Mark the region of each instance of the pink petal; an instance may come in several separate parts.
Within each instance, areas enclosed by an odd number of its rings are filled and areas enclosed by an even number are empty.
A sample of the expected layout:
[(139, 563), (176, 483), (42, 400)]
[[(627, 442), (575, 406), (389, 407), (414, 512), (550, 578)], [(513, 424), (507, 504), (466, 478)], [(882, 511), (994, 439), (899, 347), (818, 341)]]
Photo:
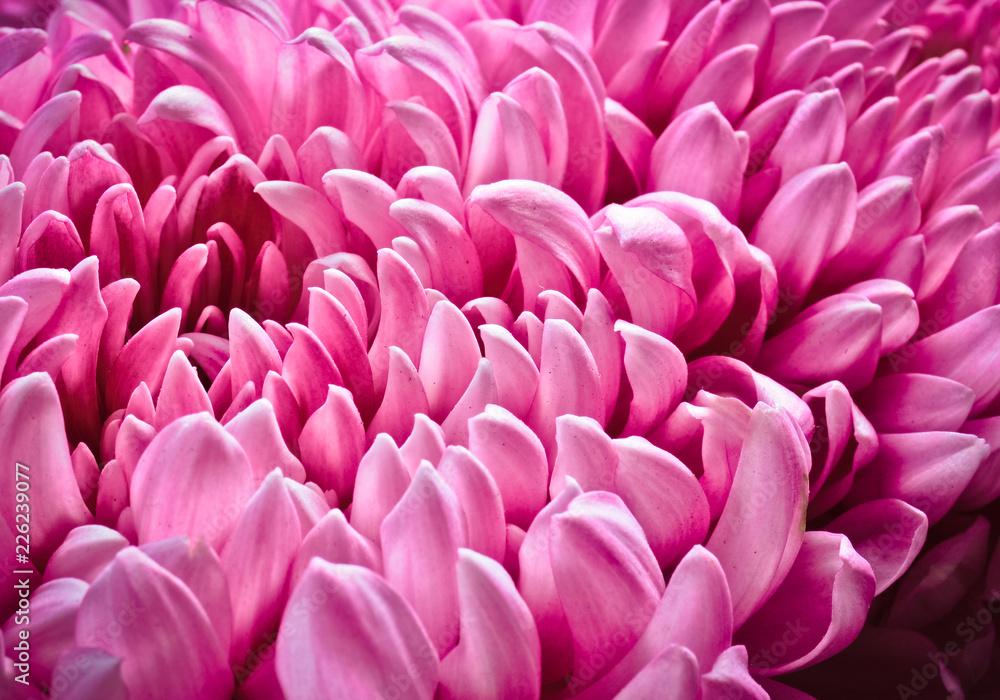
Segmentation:
[(447, 448), (438, 465), (438, 471), (444, 482), (455, 494), (464, 512), (468, 548), (499, 561), (503, 560), (506, 543), (506, 536), (502, 496), (495, 480), (483, 464), (471, 453), (463, 447), (454, 445)]
[(232, 384), (234, 395), (248, 382), (252, 382), (259, 392), (264, 385), (265, 378), (269, 371), (280, 372), (282, 364), (277, 349), (258, 322), (239, 308), (235, 308), (230, 311), (229, 324), (229, 334), (232, 369)]
[[(61, 654), (53, 672), (53, 696), (65, 700), (84, 700), (91, 697), (100, 697), (109, 700), (128, 700), (129, 692), (122, 678), (121, 671), (122, 660), (107, 654), (99, 649), (76, 647)], [(66, 683), (66, 679), (73, 676), (73, 683)]]
[(913, 291), (906, 285), (895, 280), (873, 279), (865, 282), (860, 282), (845, 289), (845, 293), (860, 294), (881, 308), (882, 316), (882, 326), (880, 354), (884, 356), (899, 349), (909, 341), (918, 328), (921, 316), (913, 297)]
[(23, 272), (0, 287), (0, 297), (19, 297), (28, 304), (28, 310), (20, 322), (20, 326), (8, 351), (7, 362), (3, 372), (4, 379), (8, 381), (15, 375), (17, 364), (28, 345), (53, 316), (61, 304), (71, 280), (70, 274), (64, 270), (40, 269)]
[(48, 210), (44, 212), (33, 220), (25, 230), (18, 248), (19, 267), (21, 271), (41, 267), (72, 268), (85, 256), (82, 242), (71, 219), (55, 211)]
[(569, 138), (567, 116), (563, 103), (562, 93), (558, 84), (553, 77), (540, 68), (531, 68), (509, 82), (502, 92), (515, 100), (529, 115), (541, 139), (547, 166), (547, 174), (540, 180), (557, 187), (563, 182), (567, 168)]
[(0, 400), (0, 454), (9, 466), (0, 485), (5, 498), (0, 513), (11, 529), (15, 527), (15, 503), (16, 484), (22, 481), (30, 484), (32, 509), (30, 526), (32, 551), (30, 555), (40, 567), (74, 527), (89, 523), (92, 517), (83, 501), (75, 479), (61, 410), (53, 381), (46, 373), (36, 373), (13, 381), (6, 387)]
[(905, 573), (916, 558), (926, 540), (928, 521), (923, 512), (898, 499), (879, 499), (858, 505), (839, 516), (827, 526), (829, 531), (843, 533), (849, 538), (856, 551), (867, 560), (872, 568), (876, 582), (875, 595), (880, 594)]
[(382, 304), (382, 313), (377, 333), (368, 352), (374, 378), (376, 396), (384, 392), (389, 371), (389, 347), (395, 346), (411, 359), (413, 364), (419, 364), (421, 348), (430, 311), (422, 285), (410, 266), (395, 251), (381, 250), (378, 254), (378, 281)]
[(293, 341), (282, 362), (281, 369), (282, 375), (294, 395), (299, 406), (304, 415), (311, 415), (321, 407), (327, 399), (328, 386), (343, 386), (343, 380), (339, 371), (330, 355), (317, 337), (308, 327), (295, 323), (287, 324), (287, 329), (292, 333)]
[(749, 103), (754, 90), (753, 69), (760, 48), (750, 44), (743, 44), (728, 49), (718, 54), (705, 65), (687, 88), (676, 107), (674, 118), (691, 108), (708, 103), (714, 103), (727, 121), (734, 122), (741, 116)]
[(781, 182), (782, 186), (801, 173), (812, 168), (838, 162), (843, 150), (846, 131), (846, 117), (844, 103), (840, 91), (834, 89), (818, 93), (808, 94), (801, 99), (789, 119), (788, 125), (778, 139), (769, 157), (769, 163), (781, 169)]
[(393, 100), (386, 103), (382, 111), (382, 134), (383, 146), (381, 176), (390, 185), (395, 186), (409, 169), (423, 165), (441, 167), (456, 176), (460, 175), (462, 170), (457, 147), (444, 120), (430, 109), (413, 101)]
[(198, 600), (210, 620), (224, 653), (229, 648), (232, 634), (232, 611), (229, 588), (223, 566), (217, 554), (202, 538), (195, 543), (188, 536), (178, 536), (142, 545), (139, 550), (187, 586)]
[(513, 98), (503, 93), (492, 93), (480, 106), (470, 148), (470, 154), (463, 192), (467, 197), (475, 187), (503, 180), (532, 180), (558, 186), (560, 181), (550, 182), (545, 147), (538, 129), (530, 114)]
[(300, 527), (295, 508), (279, 470), (274, 470), (266, 479), (246, 505), (222, 551), (221, 557), (233, 603), (233, 638), (229, 653), (230, 663), (241, 664), (249, 651), (270, 632), (280, 619), (286, 592), (285, 587), (287, 576), (300, 542)]
[(545, 504), (549, 473), (545, 450), (537, 436), (523, 423), (512, 414), (499, 406), (488, 406), (484, 412), (469, 421), (469, 449), (486, 467), (496, 482), (502, 496), (507, 521), (526, 528)]
[[(847, 242), (855, 222), (854, 216), (857, 196), (853, 175), (845, 164), (817, 166), (804, 171), (784, 184), (767, 207), (758, 222), (750, 241), (770, 255), (777, 271), (779, 285), (794, 307), (800, 306), (820, 267), (826, 258), (838, 252)], [(805, 246), (794, 232), (806, 227), (812, 232)]]
[(182, 352), (176, 351), (171, 357), (164, 375), (163, 383), (157, 401), (156, 426), (161, 429), (174, 420), (183, 416), (205, 411), (211, 413), (212, 407), (204, 388), (199, 380), (196, 372)]
[[(651, 155), (649, 190), (673, 190), (705, 199), (716, 205), (727, 219), (734, 221), (742, 184), (742, 174), (746, 167), (748, 154), (747, 142), (739, 137), (713, 102), (689, 110), (672, 121), (654, 145)], [(714, 164), (712, 169), (694, 168), (692, 163), (710, 162)]]
[[(568, 322), (560, 320), (545, 321), (542, 340), (541, 362), (539, 366), (539, 382), (527, 421), (548, 449), (552, 451), (555, 445), (555, 418), (564, 414), (582, 415), (598, 419), (604, 416), (599, 375), (592, 355), (580, 335)], [(573, 376), (574, 382), (564, 382), (563, 377)]]
[(288, 584), (290, 592), (295, 589), (313, 557), (318, 557), (328, 562), (362, 566), (378, 573), (382, 572), (381, 553), (373, 542), (361, 535), (349, 525), (342, 511), (333, 508), (316, 524), (302, 540), (290, 572)]
[(675, 409), (685, 391), (687, 384), (687, 366), (682, 354), (670, 341), (640, 327), (618, 320), (614, 327), (623, 337), (625, 346), (624, 357), (625, 371), (632, 389), (632, 397), (627, 422), (622, 435), (644, 435), (657, 426)]
[(928, 261), (917, 294), (917, 299), (921, 302), (935, 291), (945, 279), (968, 240), (986, 227), (979, 207), (965, 205), (950, 207), (928, 217), (920, 230), (927, 243)]
[[(306, 473), (301, 462), (289, 450), (282, 437), (273, 405), (265, 399), (259, 399), (241, 411), (225, 425), (225, 430), (237, 440), (248, 457), (254, 477), (254, 487), (259, 487), (271, 470), (276, 467), (280, 468), (285, 476), (300, 482), (305, 482)], [(343, 423), (338, 425), (343, 430)]]
[(665, 568), (671, 566), (693, 546), (702, 543), (708, 533), (710, 521), (709, 503), (698, 481), (688, 468), (674, 456), (639, 437), (630, 437), (613, 442), (618, 459), (614, 480), (614, 488), (641, 526), (660, 567)]
[[(875, 578), (869, 563), (855, 551), (846, 536), (820, 531), (806, 533), (799, 553), (785, 580), (766, 603), (737, 632), (736, 641), (747, 645), (753, 667), (765, 675), (775, 675), (811, 664), (835, 654), (853, 641), (863, 625), (875, 591)], [(780, 656), (773, 651), (778, 640), (786, 646), (785, 654)]]
[(998, 302), (997, 290), (1000, 285), (1000, 275), (998, 266), (989, 262), (1000, 258), (1000, 226), (994, 225), (971, 238), (963, 247), (957, 258), (938, 288), (931, 294), (922, 300), (920, 311), (921, 317), (935, 320), (943, 326), (949, 326), (969, 316)]
[[(226, 657), (204, 609), (188, 588), (178, 579), (136, 549), (124, 549), (93, 583), (82, 601), (77, 617), (76, 640), (78, 646), (99, 648), (122, 659), (121, 676), (131, 695), (143, 695), (150, 698), (170, 698), (195, 695), (206, 698), (229, 698), (233, 691), (233, 680), (226, 663)], [(193, 635), (187, 644), (175, 644), (186, 631)], [(109, 634), (108, 629), (122, 629), (116, 637)], [(134, 621), (131, 625), (121, 624), (119, 617)]]
[(922, 510), (932, 525), (942, 518), (951, 508), (974, 475), (980, 463), (990, 451), (985, 442), (973, 435), (948, 432), (920, 432), (880, 435), (878, 454), (868, 467), (858, 474), (852, 491), (848, 498), (848, 505), (883, 497), (898, 498)]
[(389, 208), (396, 198), (395, 194), (390, 186), (376, 177), (362, 171), (337, 169), (326, 173), (322, 179), (325, 192), (346, 221), (358, 227), (371, 241), (377, 249), (390, 248), (392, 239), (405, 234), (405, 230), (389, 215)]
[(351, 392), (358, 409), (367, 420), (374, 413), (373, 379), (367, 353), (367, 329), (358, 330), (351, 318), (349, 311), (332, 295), (322, 289), (312, 288), (309, 292), (309, 326), (317, 335), (330, 354), (342, 376), (345, 385)]
[[(417, 616), (403, 598), (378, 575), (364, 568), (347, 564), (330, 564), (314, 558), (289, 600), (278, 635), (276, 666), (277, 675), (286, 696), (306, 700), (368, 697), (390, 688), (409, 697), (430, 700), (439, 681), (439, 664), (437, 654)], [(330, 659), (329, 663), (315, 664), (317, 658)]]
[(30, 646), (35, 645), (30, 656), (31, 664), (31, 678), (35, 684), (47, 686), (51, 683), (53, 671), (61, 654), (65, 651), (74, 647), (74, 633), (78, 607), (89, 586), (82, 581), (72, 578), (64, 578), (44, 583), (33, 591), (30, 600), (30, 627), (28, 616), (17, 613), (4, 624), (3, 636), (7, 643), (7, 652), (11, 658), (18, 658), (15, 641), (20, 645), (21, 633), (25, 633), (25, 640), (30, 635)]
[[(540, 183), (515, 180), (477, 187), (468, 198), (467, 206), (478, 206), (491, 218), (514, 234), (520, 257), (523, 242), (533, 244), (550, 254), (567, 268), (584, 288), (595, 287), (598, 268), (598, 257), (589, 222), (580, 206), (561, 191)], [(531, 270), (522, 269), (526, 290), (530, 284)], [(533, 298), (526, 297), (526, 308), (531, 309)]]
[(317, 256), (321, 258), (345, 250), (347, 239), (338, 215), (328, 199), (311, 187), (292, 182), (269, 181), (258, 184), (253, 191), (260, 195), (270, 207), (299, 227), (305, 232)]
[(121, 549), (128, 546), (128, 541), (121, 535), (115, 531), (100, 525), (84, 525), (72, 530), (53, 554), (45, 568), (44, 581), (48, 581), (60, 578), (69, 577), (80, 579), (88, 583), (92, 582), (96, 577)]
[(651, 660), (615, 697), (624, 700), (639, 700), (655, 696), (666, 688), (670, 688), (671, 697), (681, 700), (697, 700), (700, 696), (700, 674), (697, 660), (691, 651), (681, 645), (671, 645)]
[(176, 420), (159, 433), (140, 458), (130, 485), (130, 500), (136, 514), (136, 526), (140, 541), (144, 543), (178, 534), (188, 534), (194, 537), (205, 536), (213, 547), (219, 549), (225, 544), (235, 524), (235, 515), (239, 514), (253, 493), (253, 472), (248, 459), (236, 439), (232, 437), (210, 416), (200, 413)]
[(990, 453), (982, 462), (958, 501), (958, 506), (963, 510), (972, 510), (983, 506), (995, 500), (1000, 494), (1000, 481), (996, 477), (1000, 463), (1000, 417), (991, 417), (978, 420), (969, 421), (962, 426), (961, 430), (985, 439), (990, 448)]
[(539, 696), (541, 683), (541, 649), (534, 621), (528, 608), (519, 595), (510, 577), (497, 562), (468, 549), (459, 551), (458, 568), (458, 593), (461, 612), (459, 620), (459, 643), (441, 662), (441, 695), (446, 698), (515, 696), (520, 697)]
[(358, 466), (353, 503), (351, 509), (350, 520), (351, 526), (361, 534), (377, 544), (380, 542), (380, 527), (385, 517), (395, 506), (409, 486), (411, 479), (397, 448), (391, 437), (384, 434), (377, 436)]
[[(324, 489), (333, 489), (345, 502), (351, 498), (357, 473), (365, 448), (364, 426), (348, 390), (330, 384), (325, 403), (311, 415), (305, 424), (299, 437), (299, 446), (306, 475)], [(330, 436), (336, 434), (338, 439), (331, 441)]]
[(31, 160), (39, 153), (45, 150), (45, 145), (63, 124), (79, 114), (82, 93), (75, 91), (68, 91), (54, 96), (36, 109), (26, 121), (10, 149), (10, 162), (17, 177), (22, 176)]
[(611, 655), (608, 664), (616, 663), (639, 637), (656, 608), (664, 588), (663, 577), (639, 525), (619, 498), (606, 492), (591, 492), (580, 495), (571, 502), (565, 512), (552, 516), (550, 556), (555, 586), (572, 633), (575, 655), (574, 672), (578, 675), (589, 665), (592, 654), (599, 649), (606, 654), (604, 641), (616, 634), (625, 638)]
[[(759, 403), (752, 413), (749, 431), (726, 505), (707, 544), (708, 549), (717, 556), (725, 571), (733, 597), (733, 615), (737, 627), (749, 618), (779, 586), (791, 567), (801, 544), (808, 494), (807, 475), (810, 461), (802, 449), (802, 433), (786, 412)], [(757, 552), (755, 557), (747, 557), (745, 552)]]
[(491, 364), (488, 359), (480, 359), (477, 370), (464, 394), (442, 423), (442, 427), (446, 439), (449, 443), (468, 447), (469, 441), (469, 420), (481, 414), (488, 406), (498, 404), (498, 391)]
[(427, 392), (431, 420), (441, 422), (459, 400), (472, 380), (480, 359), (479, 347), (471, 326), (462, 313), (453, 303), (445, 301), (435, 305), (430, 314), (424, 336), (420, 362), (420, 379)]
[(591, 418), (567, 414), (556, 418), (556, 455), (549, 485), (549, 494), (553, 499), (564, 489), (570, 476), (584, 491), (605, 491), (616, 492), (615, 475), (618, 463), (618, 456), (613, 442), (598, 422)]
[[(562, 492), (550, 501), (531, 523), (517, 552), (519, 574), (518, 579), (518, 591), (531, 611), (536, 624), (542, 650), (542, 683), (547, 684), (562, 678), (572, 671), (574, 662), (571, 631), (556, 586), (550, 557), (552, 545), (550, 536), (552, 520), (556, 515), (566, 512), (570, 502), (581, 493), (580, 487), (570, 479)], [(517, 531), (511, 532), (508, 525), (508, 547), (516, 543)]]
[(538, 368), (529, 354), (510, 332), (501, 326), (493, 324), (485, 324), (478, 327), (484, 348), (484, 356), (491, 364), (498, 394), (498, 403), (520, 419), (526, 418), (536, 391), (538, 382)]
[(389, 347), (389, 357), (386, 389), (382, 403), (368, 427), (366, 435), (369, 444), (374, 441), (376, 435), (383, 432), (389, 434), (397, 443), (402, 442), (411, 431), (415, 414), (429, 412), (427, 397), (422, 383), (415, 367), (406, 354), (396, 346)]
[(434, 288), (438, 289), (456, 304), (461, 305), (481, 295), (483, 290), (483, 272), (479, 257), (471, 238), (463, 225), (464, 217), (460, 209), (454, 214), (433, 203), (414, 199), (399, 199), (390, 206), (390, 216), (397, 220), (419, 245), (427, 260)]
[(445, 449), (444, 433), (441, 427), (432, 421), (425, 414), (417, 414), (414, 418), (414, 425), (413, 430), (399, 449), (402, 458), (411, 477), (421, 462), (425, 459), (432, 464), (436, 464), (440, 461)]
[(674, 645), (680, 645), (692, 651), (696, 658), (701, 673), (709, 672), (716, 660), (730, 645), (733, 632), (732, 605), (724, 573), (718, 561), (710, 552), (699, 545), (692, 548), (673, 572), (655, 613), (639, 639), (622, 661), (580, 696), (584, 700), (612, 697), (643, 669), (651, 661)]
[(455, 495), (432, 467), (425, 462), (416, 472), (411, 483), (397, 505), (385, 517), (380, 528), (383, 562), (387, 579), (414, 608), (439, 654), (444, 656), (458, 642), (459, 620), (456, 612), (459, 601), (456, 574), (459, 547), (464, 546), (466, 538), (462, 509)]

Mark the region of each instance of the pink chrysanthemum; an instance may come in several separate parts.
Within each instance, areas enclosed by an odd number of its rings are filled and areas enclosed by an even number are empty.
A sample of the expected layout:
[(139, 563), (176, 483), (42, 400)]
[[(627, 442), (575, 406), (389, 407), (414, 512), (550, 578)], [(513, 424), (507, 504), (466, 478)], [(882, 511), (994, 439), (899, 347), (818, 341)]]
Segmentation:
[(429, 0), (396, 6), (383, 0), (0, 0), (0, 623), (0, 697), (9, 698), (216, 700), (583, 698), (993, 698), (1000, 685), (995, 618), (1000, 608), (1000, 0), (950, 0)]

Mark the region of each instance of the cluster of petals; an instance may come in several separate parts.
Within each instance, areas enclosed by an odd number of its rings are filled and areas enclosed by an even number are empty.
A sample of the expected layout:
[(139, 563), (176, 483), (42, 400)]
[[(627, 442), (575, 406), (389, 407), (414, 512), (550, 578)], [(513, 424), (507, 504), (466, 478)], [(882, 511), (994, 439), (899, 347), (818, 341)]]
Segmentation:
[[(793, 0), (423, 0), (397, 7), (383, 0), (0, 0), (0, 563), (0, 696), (71, 700), (509, 698), (673, 698), (984, 697), (1000, 684), (995, 618), (1000, 606), (1000, 116), (1000, 1)], [(30, 512), (17, 498), (30, 472)], [(13, 559), (30, 534), (28, 562)]]

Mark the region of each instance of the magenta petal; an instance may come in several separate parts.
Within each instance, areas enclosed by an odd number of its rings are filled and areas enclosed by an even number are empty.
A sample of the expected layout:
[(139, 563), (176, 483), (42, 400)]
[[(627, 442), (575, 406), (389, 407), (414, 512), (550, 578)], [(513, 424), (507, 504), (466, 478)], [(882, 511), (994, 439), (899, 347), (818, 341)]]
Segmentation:
[(233, 638), (229, 653), (230, 663), (239, 664), (246, 658), (247, 653), (268, 634), (280, 619), (286, 592), (286, 580), (301, 538), (299, 520), (287, 488), (279, 470), (274, 470), (266, 479), (246, 505), (221, 554), (222, 563), (229, 585), (233, 608)]
[[(399, 199), (390, 206), (390, 215), (400, 223), (419, 245), (427, 260), (433, 285), (455, 303), (461, 305), (481, 295), (483, 290), (483, 272), (480, 260), (472, 239), (464, 225), (464, 216), (461, 206), (453, 213), (433, 202), (427, 202), (415, 199)], [(456, 201), (451, 207), (459, 205)]]
[[(751, 243), (761, 248), (771, 256), (778, 274), (779, 288), (794, 308), (800, 307), (822, 264), (827, 257), (837, 253), (848, 241), (855, 222), (857, 193), (853, 175), (848, 167), (843, 163), (809, 168), (784, 184), (762, 214), (750, 239)], [(813, 233), (803, 242), (796, 232), (807, 228)]]
[(721, 653), (710, 671), (702, 677), (702, 700), (721, 700), (732, 697), (748, 698), (752, 700), (763, 700), (771, 698), (751, 675), (748, 666), (748, 651), (743, 645), (735, 645)]
[(965, 385), (947, 378), (930, 374), (917, 374), (905, 373), (878, 377), (867, 387), (853, 396), (858, 406), (879, 432), (888, 433), (939, 431), (958, 431), (970, 414), (975, 398), (975, 393)]
[(260, 195), (270, 207), (299, 227), (305, 232), (318, 258), (343, 251), (346, 247), (346, 237), (337, 212), (324, 195), (309, 187), (294, 182), (269, 181), (261, 183), (254, 188), (254, 192)]
[(469, 196), (467, 205), (480, 207), (491, 218), (514, 234), (515, 238), (538, 246), (568, 268), (584, 288), (596, 286), (598, 267), (598, 257), (590, 226), (585, 213), (568, 195), (545, 184), (521, 180), (513, 180), (477, 187)]
[[(438, 656), (416, 614), (401, 596), (379, 575), (361, 567), (347, 564), (332, 564), (313, 559), (289, 600), (278, 635), (276, 663), (277, 675), (286, 697), (304, 700), (346, 700), (373, 696), (391, 689), (415, 700), (432, 700), (439, 678)], [(317, 658), (329, 659), (329, 663), (315, 664)]]
[(964, 246), (939, 287), (931, 294), (922, 300), (920, 307), (921, 317), (935, 320), (942, 326), (949, 326), (999, 301), (997, 290), (1000, 285), (1000, 267), (992, 262), (1000, 258), (1000, 226), (994, 225), (971, 238)]
[(895, 351), (907, 343), (918, 329), (921, 315), (914, 300), (914, 294), (910, 287), (898, 281), (889, 279), (873, 279), (849, 286), (844, 292), (851, 294), (859, 294), (880, 307), (882, 314), (882, 326), (880, 352), (883, 356)]
[(287, 328), (294, 340), (282, 360), (281, 373), (296, 399), (303, 415), (310, 415), (321, 408), (327, 399), (329, 385), (342, 386), (343, 382), (341, 374), (330, 355), (319, 339), (308, 327), (295, 323), (288, 323)]
[(361, 534), (377, 544), (380, 542), (380, 527), (385, 517), (396, 505), (411, 483), (411, 477), (392, 438), (385, 434), (379, 434), (362, 458), (358, 468), (353, 503), (351, 508), (350, 519), (351, 526)]
[[(786, 412), (761, 403), (754, 408), (749, 429), (728, 499), (707, 546), (718, 558), (726, 573), (733, 600), (734, 619), (737, 627), (747, 620), (777, 588), (791, 567), (801, 544), (807, 501), (809, 459), (803, 448), (801, 431)], [(746, 556), (747, 551), (758, 552), (752, 559)]]
[(849, 389), (857, 389), (869, 383), (874, 376), (882, 341), (883, 319), (881, 308), (859, 294), (844, 293), (822, 299), (796, 316), (784, 331), (764, 342), (755, 366), (759, 371), (782, 382), (800, 386), (814, 386), (835, 379), (840, 381)]
[(668, 647), (652, 659), (615, 697), (620, 700), (639, 700), (656, 696), (669, 687), (670, 697), (676, 700), (698, 700), (701, 695), (700, 689), (701, 681), (698, 660), (689, 649), (675, 644)]
[[(349, 499), (353, 489), (358, 467), (365, 448), (364, 426), (348, 391), (336, 385), (330, 385), (325, 402), (307, 420), (299, 437), (299, 444), (306, 475), (325, 489), (333, 489), (342, 499)], [(330, 435), (336, 433), (337, 440), (329, 440)]]
[(443, 422), (442, 427), (447, 442), (467, 447), (469, 443), (469, 431), (468, 426), (469, 420), (482, 413), (490, 405), (496, 405), (498, 401), (498, 391), (491, 363), (486, 359), (480, 359), (475, 374), (465, 392)]
[(701, 70), (684, 93), (676, 108), (674, 120), (681, 114), (691, 108), (708, 103), (715, 104), (724, 118), (734, 123), (741, 116), (749, 103), (754, 89), (753, 68), (759, 54), (759, 47), (749, 44), (742, 44), (721, 52), (709, 61)]
[(457, 572), (460, 609), (458, 645), (441, 661), (441, 692), (443, 698), (489, 697), (539, 697), (541, 682), (541, 649), (533, 618), (509, 576), (497, 562), (470, 550), (462, 549), (459, 553)]
[(790, 118), (788, 124), (777, 141), (768, 159), (769, 164), (781, 168), (781, 185), (785, 185), (797, 175), (811, 168), (838, 162), (843, 149), (846, 131), (846, 118), (844, 102), (840, 91), (835, 89), (807, 95), (800, 100)]
[(902, 579), (886, 620), (890, 626), (918, 629), (931, 625), (945, 616), (978, 584), (989, 554), (989, 522), (980, 515), (967, 528), (955, 535), (946, 539), (924, 553)]
[(986, 505), (1000, 496), (1000, 480), (996, 477), (1000, 469), (1000, 417), (995, 416), (966, 422), (962, 427), (962, 431), (976, 435), (984, 439), (990, 447), (990, 453), (982, 462), (957, 503), (962, 510), (973, 510)]
[(140, 541), (144, 543), (178, 534), (188, 534), (194, 537), (205, 536), (213, 547), (219, 549), (225, 544), (235, 524), (235, 515), (240, 513), (253, 492), (253, 472), (248, 459), (236, 439), (231, 436), (209, 415), (200, 413), (176, 420), (159, 433), (140, 458), (130, 485), (130, 499), (136, 514), (136, 526)]
[(875, 596), (880, 594), (908, 570), (926, 540), (928, 524), (926, 515), (921, 511), (898, 499), (880, 499), (858, 505), (839, 516), (826, 527), (829, 531), (843, 533), (849, 538), (856, 551), (870, 563), (876, 580)]
[(25, 230), (18, 247), (19, 266), (22, 271), (40, 267), (73, 268), (84, 256), (83, 244), (71, 219), (55, 211), (47, 210), (33, 220)]
[(887, 358), (889, 370), (940, 375), (966, 385), (977, 394), (972, 409), (973, 416), (991, 403), (1000, 392), (1000, 364), (996, 361), (1000, 352), (1000, 304), (982, 310), (947, 328), (914, 343)]
[(898, 498), (922, 510), (932, 525), (942, 518), (951, 508), (974, 475), (980, 463), (990, 451), (985, 442), (973, 435), (948, 432), (920, 432), (915, 433), (883, 434), (879, 436), (879, 452), (867, 468), (859, 472), (848, 500), (851, 504), (883, 497)]
[[(651, 155), (649, 190), (671, 190), (706, 199), (717, 206), (727, 219), (734, 221), (742, 184), (742, 174), (746, 167), (748, 155), (747, 142), (739, 137), (713, 102), (689, 110), (673, 120), (654, 145)], [(711, 169), (691, 166), (703, 162), (714, 163)]]
[(351, 317), (350, 312), (331, 294), (319, 288), (311, 288), (309, 292), (308, 313), (310, 327), (327, 349), (344, 379), (344, 385), (351, 391), (358, 409), (367, 420), (374, 411), (374, 393), (372, 370), (367, 353), (367, 328), (358, 329)]
[(399, 449), (400, 454), (411, 476), (415, 472), (421, 461), (426, 460), (432, 464), (438, 464), (445, 450), (445, 439), (443, 429), (423, 414), (417, 414), (414, 418), (414, 428)]
[[(518, 591), (531, 611), (535, 621), (542, 647), (542, 683), (546, 684), (561, 678), (573, 670), (573, 660), (572, 634), (555, 583), (550, 556), (552, 544), (550, 536), (552, 520), (556, 515), (566, 512), (570, 502), (582, 492), (575, 482), (568, 480), (566, 487), (539, 512), (522, 538), (517, 554), (519, 575), (518, 580)], [(510, 531), (513, 526), (508, 525), (508, 547), (515, 541), (517, 531)]]
[(124, 407), (131, 393), (140, 382), (145, 381), (154, 395), (158, 392), (174, 349), (180, 324), (181, 314), (180, 309), (173, 309), (161, 315), (146, 325), (131, 338), (119, 354), (112, 367), (109, 375), (106, 395), (109, 409)]
[(444, 655), (455, 646), (458, 640), (459, 622), (457, 612), (459, 601), (456, 573), (458, 562), (458, 548), (465, 545), (466, 535), (462, 508), (455, 495), (434, 469), (425, 462), (416, 472), (411, 483), (397, 505), (387, 514), (380, 527), (383, 561), (386, 578), (414, 608), (439, 654)]
[[(77, 618), (76, 641), (78, 646), (99, 648), (122, 659), (121, 675), (131, 695), (162, 699), (190, 696), (209, 698), (229, 698), (233, 691), (233, 679), (226, 663), (226, 654), (214, 632), (210, 618), (195, 596), (180, 580), (135, 548), (127, 548), (121, 552), (102, 574), (95, 579), (81, 603)], [(174, 642), (186, 633), (193, 634), (186, 645)], [(131, 625), (122, 624), (118, 619), (123, 616), (134, 621)], [(110, 635), (110, 629), (122, 629), (119, 635)]]
[[(833, 655), (852, 642), (863, 625), (875, 591), (875, 578), (868, 562), (855, 551), (847, 537), (839, 534), (818, 531), (805, 534), (798, 556), (784, 581), (767, 602), (737, 631), (736, 640), (747, 645), (753, 666), (765, 675), (773, 675), (797, 669)], [(777, 640), (786, 644), (786, 653), (780, 657), (772, 651)]]
[(618, 458), (614, 481), (614, 488), (642, 527), (648, 542), (661, 568), (666, 568), (674, 564), (694, 545), (702, 543), (708, 533), (710, 521), (709, 503), (698, 481), (688, 468), (674, 456), (638, 436), (613, 441)]
[[(15, 527), (16, 484), (22, 481), (31, 485), (31, 558), (41, 566), (74, 527), (89, 523), (92, 517), (83, 501), (75, 479), (62, 415), (55, 386), (48, 374), (36, 373), (13, 381), (6, 387), (0, 400), (0, 455), (10, 467), (0, 481), (0, 490), (5, 495), (0, 514), (11, 529)], [(15, 463), (26, 466), (15, 468)]]
[(527, 426), (508, 411), (499, 406), (487, 406), (485, 411), (469, 421), (469, 449), (489, 470), (501, 492), (507, 522), (512, 523), (524, 528), (528, 527), (545, 504), (549, 474), (545, 449), (539, 439)]

